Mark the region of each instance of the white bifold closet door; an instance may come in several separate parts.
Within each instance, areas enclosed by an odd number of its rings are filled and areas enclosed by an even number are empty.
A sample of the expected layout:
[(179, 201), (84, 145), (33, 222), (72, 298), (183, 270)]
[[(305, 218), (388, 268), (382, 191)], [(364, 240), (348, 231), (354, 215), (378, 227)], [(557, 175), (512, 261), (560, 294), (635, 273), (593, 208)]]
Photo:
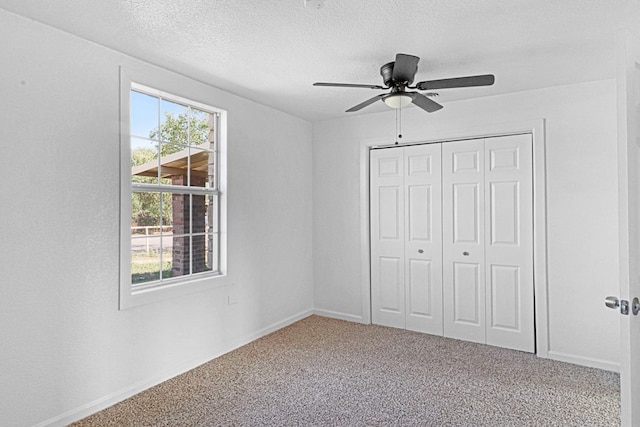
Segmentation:
[(443, 145), (442, 169), (443, 189), (443, 246), (444, 336), (531, 352), (535, 352), (534, 325), (532, 167), (531, 135), (508, 136), (447, 143)]
[(373, 323), (532, 352), (535, 348), (534, 329), (532, 214), (532, 151), (530, 134), (372, 150), (370, 159), (371, 297)]
[(372, 323), (440, 335), (443, 333), (442, 312), (442, 258), (441, 225), (441, 144), (424, 145), (371, 151), (370, 164), (371, 235)]

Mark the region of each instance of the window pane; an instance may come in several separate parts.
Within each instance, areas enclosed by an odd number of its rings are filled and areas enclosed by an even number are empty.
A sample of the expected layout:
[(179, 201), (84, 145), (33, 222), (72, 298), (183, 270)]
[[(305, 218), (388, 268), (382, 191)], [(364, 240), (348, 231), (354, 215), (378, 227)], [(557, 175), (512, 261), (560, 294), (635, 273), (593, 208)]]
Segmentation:
[(163, 225), (171, 226), (171, 230), (174, 235), (188, 234), (190, 233), (191, 205), (190, 194), (167, 193), (163, 193)]
[(213, 148), (214, 136), (213, 132), (214, 128), (214, 115), (197, 109), (191, 109), (190, 123), (191, 141), (191, 145), (201, 146), (203, 148)]
[(132, 192), (131, 199), (132, 206), (131, 217), (132, 234), (142, 234), (147, 235), (155, 233), (159, 234), (159, 227), (161, 223), (161, 212), (160, 193), (154, 192)]
[(161, 100), (161, 107), (160, 139), (164, 142), (187, 145), (189, 140), (188, 119), (188, 109), (186, 106), (165, 100)]
[(168, 193), (164, 193), (163, 199), (166, 205), (170, 207), (172, 218), (172, 238), (168, 241), (164, 251), (165, 258), (171, 261), (171, 277), (181, 276), (190, 274), (190, 262), (191, 258), (190, 247), (190, 238), (189, 236), (191, 224), (191, 195), (187, 194)]
[(175, 185), (187, 185), (187, 173), (188, 151), (187, 147), (165, 143), (160, 146), (161, 154), (161, 177), (165, 179), (170, 180), (170, 184)]
[[(175, 276), (175, 272), (173, 260), (174, 256), (174, 243), (176, 232), (174, 225), (174, 218), (177, 218), (179, 222), (183, 222), (179, 212), (174, 209), (180, 204), (174, 204), (173, 199), (175, 195), (171, 193), (161, 192), (162, 212), (162, 264), (163, 266), (162, 279), (166, 279)], [(182, 229), (179, 229), (177, 233), (181, 233)]]
[[(205, 224), (205, 233), (217, 233), (219, 221), (218, 220), (219, 211), (218, 206), (218, 195), (210, 195), (206, 196), (205, 205), (205, 216), (204, 220)], [(197, 222), (199, 220), (197, 216), (194, 216), (194, 222)]]
[(132, 182), (145, 183), (157, 183), (158, 165), (158, 144), (154, 142), (138, 138), (131, 138), (131, 150)]
[(173, 232), (173, 225), (174, 211), (171, 193), (161, 193), (162, 215), (161, 223), (163, 233), (169, 232)]
[(193, 261), (192, 270), (193, 274), (211, 270), (210, 264), (208, 259), (208, 255), (210, 248), (208, 244), (209, 240), (208, 236), (204, 234), (200, 234), (192, 236), (192, 241)]
[(163, 278), (176, 277), (182, 276), (190, 274), (190, 237), (187, 235), (179, 235), (173, 234), (163, 241), (163, 260), (168, 267), (166, 271), (163, 272)]
[(214, 271), (219, 271), (219, 246), (218, 233), (211, 233), (206, 235), (206, 262), (207, 270)]
[(136, 136), (145, 137), (152, 137), (152, 136), (158, 128), (159, 116), (159, 99), (136, 91), (131, 91), (131, 120), (130, 124), (131, 128), (131, 134)]
[(214, 167), (213, 163), (214, 157), (211, 151), (193, 147), (189, 147), (190, 158), (189, 167), (190, 181), (190, 185), (196, 187), (210, 187), (210, 178), (212, 178)]
[(159, 280), (160, 278), (160, 262), (161, 236), (158, 234), (138, 237), (139, 235), (132, 236), (131, 241), (131, 276), (132, 284), (139, 284)]
[(193, 194), (191, 199), (192, 203), (192, 213), (193, 223), (191, 224), (192, 228), (192, 233), (204, 233), (207, 221), (206, 217), (208, 208), (206, 204), (206, 195), (197, 195)]

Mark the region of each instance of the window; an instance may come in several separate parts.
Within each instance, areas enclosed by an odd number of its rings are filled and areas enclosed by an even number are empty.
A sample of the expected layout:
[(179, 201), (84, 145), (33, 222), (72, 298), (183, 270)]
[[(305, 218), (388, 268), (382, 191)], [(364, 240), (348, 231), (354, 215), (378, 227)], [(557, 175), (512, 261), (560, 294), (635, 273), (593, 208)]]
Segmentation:
[(121, 174), (122, 189), (121, 206), (121, 308), (147, 302), (149, 293), (176, 293), (175, 288), (223, 275), (224, 265), (222, 233), (223, 195), (221, 189), (221, 160), (220, 151), (223, 135), (224, 112), (216, 108), (125, 79), (123, 83), (122, 115)]

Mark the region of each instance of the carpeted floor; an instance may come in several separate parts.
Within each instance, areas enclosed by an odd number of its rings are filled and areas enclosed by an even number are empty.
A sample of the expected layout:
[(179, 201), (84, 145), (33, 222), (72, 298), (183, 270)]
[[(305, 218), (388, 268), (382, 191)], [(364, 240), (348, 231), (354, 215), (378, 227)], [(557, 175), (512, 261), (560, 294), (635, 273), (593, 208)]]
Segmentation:
[(347, 322), (315, 316), (311, 316), (135, 396), (81, 421), (74, 426), (555, 426), (614, 426), (620, 424), (619, 389), (619, 374), (538, 358), (534, 355), (402, 330)]

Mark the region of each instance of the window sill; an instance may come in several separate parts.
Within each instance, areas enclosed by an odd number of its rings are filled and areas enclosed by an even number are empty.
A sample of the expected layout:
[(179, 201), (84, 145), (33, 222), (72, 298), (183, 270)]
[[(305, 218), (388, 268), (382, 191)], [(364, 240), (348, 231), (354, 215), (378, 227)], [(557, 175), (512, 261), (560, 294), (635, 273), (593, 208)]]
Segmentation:
[(129, 286), (128, 290), (121, 290), (120, 298), (119, 309), (123, 310), (169, 299), (173, 299), (194, 293), (218, 288), (231, 285), (226, 274), (210, 274), (179, 281), (160, 284), (158, 286), (136, 289)]

